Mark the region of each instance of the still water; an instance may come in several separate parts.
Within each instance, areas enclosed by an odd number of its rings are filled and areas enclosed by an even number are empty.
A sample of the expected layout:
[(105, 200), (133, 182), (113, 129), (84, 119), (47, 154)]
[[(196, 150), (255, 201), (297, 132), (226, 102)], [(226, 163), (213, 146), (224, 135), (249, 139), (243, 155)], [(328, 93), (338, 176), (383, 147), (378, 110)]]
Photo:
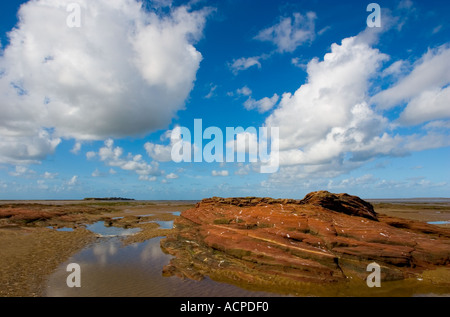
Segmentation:
[[(278, 296), (270, 293), (248, 291), (232, 285), (216, 282), (206, 278), (201, 281), (196, 281), (174, 277), (162, 277), (162, 270), (164, 265), (168, 264), (172, 256), (163, 253), (160, 247), (161, 236), (144, 242), (123, 246), (121, 238), (125, 235), (134, 233), (135, 229), (124, 229), (112, 227), (105, 227), (102, 222), (98, 222), (86, 228), (102, 236), (99, 240), (77, 253), (59, 267), (50, 277), (47, 284), (45, 295), (52, 297), (64, 297), (89, 296), (93, 297), (120, 296), (176, 297), (197, 296)], [(81, 268), (81, 288), (69, 288), (65, 282), (70, 272), (66, 271), (68, 263), (78, 263)], [(161, 227), (171, 228), (174, 222), (159, 222)]]
[(105, 226), (103, 221), (98, 221), (93, 224), (89, 225), (86, 226), (86, 229), (93, 232), (98, 235), (104, 237), (111, 237), (124, 236), (131, 235), (140, 231), (140, 229), (138, 228), (132, 228), (126, 229), (112, 226), (108, 227)]
[(450, 221), (432, 221), (430, 222), (426, 222), (429, 224), (442, 225), (446, 224), (450, 224)]

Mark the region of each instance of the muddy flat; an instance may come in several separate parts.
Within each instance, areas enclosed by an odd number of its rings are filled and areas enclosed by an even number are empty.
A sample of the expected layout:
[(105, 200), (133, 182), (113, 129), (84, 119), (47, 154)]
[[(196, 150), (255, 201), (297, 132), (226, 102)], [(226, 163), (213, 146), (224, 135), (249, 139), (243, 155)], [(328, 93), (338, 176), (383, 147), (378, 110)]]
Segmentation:
[(450, 199), (446, 198), (433, 198), (423, 199), (418, 198), (416, 199), (386, 199), (368, 200), (374, 207), (377, 212), (384, 215), (431, 223), (443, 227), (450, 228)]

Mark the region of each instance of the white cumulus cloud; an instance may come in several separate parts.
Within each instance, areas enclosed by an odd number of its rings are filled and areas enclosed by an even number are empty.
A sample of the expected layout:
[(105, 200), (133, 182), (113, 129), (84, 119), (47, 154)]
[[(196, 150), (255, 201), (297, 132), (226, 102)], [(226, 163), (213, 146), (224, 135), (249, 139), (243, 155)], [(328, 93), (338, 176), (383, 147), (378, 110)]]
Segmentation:
[(368, 141), (382, 132), (385, 125), (384, 119), (375, 113), (364, 102), (368, 88), (368, 81), (375, 74), (381, 63), (389, 57), (355, 38), (345, 38), (341, 45), (333, 44), (330, 52), (325, 55), (323, 61), (314, 59), (308, 63), (307, 68), (308, 78), (307, 83), (303, 85), (293, 94), (284, 93), (277, 108), (266, 120), (267, 126), (280, 127), (280, 150), (289, 150), (302, 148), (307, 151), (313, 146), (320, 147), (311, 152), (311, 155), (320, 156), (319, 150), (321, 145), (326, 147), (321, 152), (327, 156), (332, 151), (339, 151), (336, 146), (346, 146)]
[(170, 179), (176, 179), (180, 177), (178, 175), (174, 173), (171, 173), (165, 176), (167, 177), (165, 178)]
[(307, 42), (314, 40), (315, 36), (315, 21), (317, 17), (314, 12), (308, 12), (304, 15), (297, 13), (293, 13), (293, 17), (287, 17), (280, 20), (280, 22), (259, 32), (255, 38), (256, 39), (262, 41), (267, 41), (271, 42), (277, 46), (277, 50), (281, 53), (286, 52), (293, 52), (299, 46)]
[(213, 170), (211, 173), (212, 176), (228, 176), (229, 174), (230, 173), (226, 170), (222, 170), (216, 171), (218, 170)]
[(442, 89), (450, 84), (450, 55), (450, 46), (444, 45), (438, 48), (430, 50), (419, 60), (413, 65), (413, 70), (406, 76), (397, 82), (390, 88), (382, 91), (373, 97), (372, 100), (380, 109), (388, 109), (399, 105), (404, 101), (409, 102), (417, 98), (425, 91), (433, 91), (436, 96)]
[[(291, 183), (299, 179), (323, 177), (335, 177), (359, 167), (365, 162), (379, 156), (403, 156), (411, 152), (449, 146), (450, 140), (444, 131), (448, 125), (446, 119), (450, 118), (448, 103), (450, 99), (450, 76), (450, 50), (447, 45), (429, 51), (413, 65), (403, 61), (395, 61), (383, 71), (381, 66), (391, 58), (372, 46), (376, 41), (377, 33), (370, 34), (365, 30), (356, 36), (343, 39), (341, 44), (332, 44), (330, 53), (325, 54), (322, 61), (316, 58), (308, 63), (306, 69), (308, 77), (305, 84), (301, 85), (294, 93), (284, 93), (276, 109), (267, 117), (265, 122), (268, 127), (279, 127), (280, 135), (280, 150), (279, 154), (280, 172), (270, 176), (270, 183), (286, 182)], [(414, 134), (404, 135), (394, 133), (397, 126), (427, 122), (431, 121), (421, 130)], [(374, 96), (369, 95), (375, 79), (388, 78), (395, 83), (390, 87), (381, 91)], [(391, 121), (383, 113), (391, 108), (404, 106), (396, 123)]]
[(43, 179), (53, 179), (59, 174), (57, 173), (51, 173), (46, 171), (42, 176), (45, 178)]
[(74, 175), (67, 183), (68, 186), (74, 186), (78, 184), (78, 176), (76, 175)]
[(12, 176), (23, 176), (36, 173), (32, 170), (25, 166), (15, 166), (15, 170), (8, 173)]
[(99, 149), (98, 154), (99, 159), (109, 166), (112, 167), (117, 167), (123, 170), (128, 171), (133, 171), (140, 176), (149, 176), (147, 175), (157, 176), (161, 174), (158, 163), (154, 161), (149, 163), (143, 160), (142, 155), (134, 155), (130, 153), (126, 156), (123, 155), (123, 148), (116, 146), (115, 148), (113, 139), (109, 139), (105, 141), (105, 142), (103, 147)]
[(260, 61), (261, 57), (260, 56), (257, 56), (253, 57), (247, 57), (249, 58), (243, 57), (238, 59), (234, 59), (229, 65), (230, 68), (234, 74), (236, 74), (240, 71), (245, 70), (251, 67), (256, 66), (257, 68), (261, 68), (261, 64)]
[(251, 89), (246, 86), (243, 86), (243, 87), (236, 90), (237, 94), (240, 95), (246, 96), (250, 96), (252, 93)]
[(191, 148), (192, 152), (194, 150), (193, 145), (186, 141), (182, 140), (181, 127), (177, 126), (172, 130), (167, 130), (161, 137), (161, 141), (170, 140), (170, 144), (166, 145), (149, 142), (144, 143), (144, 147), (148, 155), (153, 159), (160, 162), (167, 162), (172, 161), (172, 149), (175, 143), (181, 142)]
[(271, 98), (265, 97), (261, 99), (257, 100), (256, 100), (252, 98), (251, 97), (244, 102), (244, 106), (247, 110), (251, 110), (256, 109), (259, 113), (263, 113), (268, 111), (274, 107), (277, 103), (279, 99), (279, 96), (275, 93)]
[[(71, 0), (35, 0), (23, 4), (18, 13), (19, 21), (15, 28), (9, 32), (10, 43), (4, 47), (0, 56), (0, 112), (0, 162), (12, 163), (19, 162), (27, 163), (40, 161), (53, 152), (63, 137), (79, 140), (101, 140), (110, 137), (122, 137), (147, 133), (168, 125), (176, 112), (184, 107), (184, 103), (193, 86), (202, 56), (193, 45), (201, 38), (208, 10), (191, 11), (187, 6), (171, 7), (168, 13), (143, 9), (141, 2), (134, 0), (81, 0), (77, 1), (81, 9), (81, 27), (70, 28), (66, 23), (69, 13), (66, 9)], [(162, 1), (167, 5), (171, 1)]]

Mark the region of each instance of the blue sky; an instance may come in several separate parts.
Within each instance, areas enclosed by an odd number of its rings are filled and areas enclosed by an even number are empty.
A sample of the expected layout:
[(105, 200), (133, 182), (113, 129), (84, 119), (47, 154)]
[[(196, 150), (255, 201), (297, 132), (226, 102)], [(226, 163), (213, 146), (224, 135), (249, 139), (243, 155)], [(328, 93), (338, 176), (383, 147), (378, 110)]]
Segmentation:
[[(212, 196), (262, 196), (300, 198), (314, 190), (345, 192), (367, 198), (450, 197), (450, 30), (447, 14), (450, 10), (448, 1), (397, 0), (376, 2), (381, 8), (381, 27), (368, 28), (367, 23), (369, 1), (292, 1), (246, 0), (182, 1), (160, 0), (139, 2), (135, 0), (38, 0), (34, 1), (7, 1), (0, 5), (0, 199), (81, 199), (85, 197), (119, 196), (140, 199), (199, 199)], [(279, 129), (279, 171), (271, 174), (260, 173), (259, 162), (173, 162), (170, 156), (172, 132), (183, 126), (193, 132), (194, 119), (202, 119), (203, 127), (219, 127), (225, 135), (226, 127), (275, 127)]]

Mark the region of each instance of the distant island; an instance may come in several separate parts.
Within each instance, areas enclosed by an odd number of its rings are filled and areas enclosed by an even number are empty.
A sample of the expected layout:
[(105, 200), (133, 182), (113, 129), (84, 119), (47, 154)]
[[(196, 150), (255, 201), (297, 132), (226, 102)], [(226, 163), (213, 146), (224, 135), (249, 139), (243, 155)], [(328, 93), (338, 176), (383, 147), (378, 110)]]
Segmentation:
[(84, 200), (96, 200), (103, 201), (132, 201), (136, 199), (125, 198), (119, 197), (114, 197), (96, 198), (92, 198), (88, 197), (90, 198), (84, 198)]

